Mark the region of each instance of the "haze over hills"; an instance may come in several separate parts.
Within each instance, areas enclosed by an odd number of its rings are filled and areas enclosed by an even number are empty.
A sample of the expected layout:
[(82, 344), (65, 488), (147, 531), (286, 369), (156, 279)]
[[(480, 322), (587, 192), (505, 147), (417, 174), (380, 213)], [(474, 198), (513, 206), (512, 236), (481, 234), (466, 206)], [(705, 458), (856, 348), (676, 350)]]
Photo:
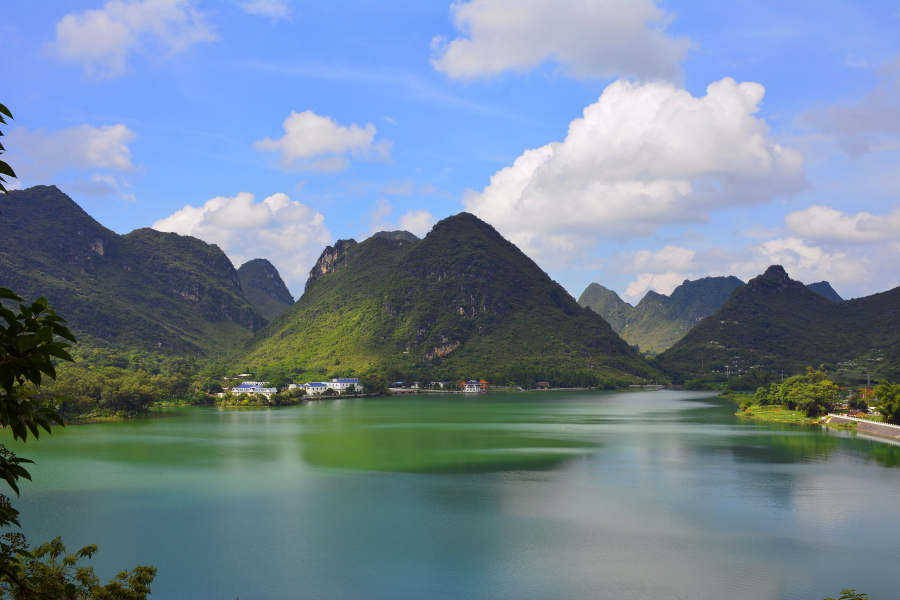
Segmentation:
[(781, 266), (772, 266), (767, 271), (736, 290), (718, 312), (703, 320), (678, 342), (657, 358), (659, 363), (669, 372), (688, 378), (715, 370), (732, 371), (758, 369), (790, 373), (802, 371), (806, 366), (824, 363), (829, 370), (847, 369), (896, 377), (900, 361), (900, 288), (866, 297), (835, 303), (789, 277)]
[(30, 301), (43, 294), (78, 334), (127, 347), (206, 355), (241, 345), (268, 322), (244, 298), (238, 273), (226, 255), (216, 246), (191, 237), (142, 228), (122, 236), (102, 226), (55, 186), (38, 186), (13, 192), (0, 201), (0, 283)]
[(293, 298), (274, 265), (266, 259), (254, 259), (245, 263), (237, 270), (244, 296), (265, 319), (272, 320), (283, 312), (294, 302)]
[(668, 296), (650, 290), (634, 308), (622, 300), (615, 292), (595, 283), (590, 284), (579, 298), (578, 303), (595, 311), (608, 321), (615, 331), (631, 344), (637, 344), (642, 351), (663, 351), (680, 339), (703, 318), (713, 313), (721, 307), (735, 289), (744, 284), (739, 278), (730, 277), (709, 277), (693, 281), (686, 280)]
[(581, 308), (561, 286), (549, 278), (535, 263), (488, 225), (471, 214), (463, 213), (440, 221), (422, 241), (412, 242), (375, 235), (361, 243), (342, 240), (325, 250), (313, 269), (303, 297), (254, 337), (240, 363), (248, 366), (277, 364), (311, 373), (358, 373), (369, 370), (431, 373), (436, 378), (478, 377), (523, 364), (591, 372), (606, 377), (658, 378), (660, 374), (622, 340), (596, 312)]

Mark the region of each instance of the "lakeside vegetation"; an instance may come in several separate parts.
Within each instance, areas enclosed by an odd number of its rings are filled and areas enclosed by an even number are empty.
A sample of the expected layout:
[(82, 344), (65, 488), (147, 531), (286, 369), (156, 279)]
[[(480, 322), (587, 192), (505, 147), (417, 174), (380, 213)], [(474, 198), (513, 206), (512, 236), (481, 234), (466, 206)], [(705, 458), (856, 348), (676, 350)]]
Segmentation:
[[(822, 416), (831, 413), (838, 414), (849, 411), (856, 411), (867, 420), (892, 424), (900, 424), (900, 385), (881, 380), (870, 392), (867, 387), (860, 390), (842, 387), (828, 379), (828, 374), (822, 369), (807, 368), (805, 374), (793, 376), (782, 382), (773, 382), (757, 388), (753, 394), (744, 391), (726, 390), (719, 395), (740, 403), (739, 416), (796, 424), (822, 424)], [(828, 425), (848, 429), (856, 428), (856, 423), (828, 423)]]

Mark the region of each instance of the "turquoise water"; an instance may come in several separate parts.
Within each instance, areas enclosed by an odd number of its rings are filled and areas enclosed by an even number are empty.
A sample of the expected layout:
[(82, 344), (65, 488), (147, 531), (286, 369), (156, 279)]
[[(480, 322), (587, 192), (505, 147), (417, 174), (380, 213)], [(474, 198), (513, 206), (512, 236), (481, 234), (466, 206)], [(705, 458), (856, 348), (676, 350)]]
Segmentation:
[(245, 599), (284, 598), (427, 598), (822, 599), (850, 586), (883, 600), (900, 597), (900, 447), (851, 433), (815, 427), (780, 426), (734, 418), (735, 406), (701, 392), (564, 392), (327, 401), (273, 410), (166, 409), (152, 419), (66, 427), (35, 443), (9, 445), (36, 463), (18, 501), (26, 534), (33, 543), (61, 535), (70, 549), (94, 542), (101, 548), (93, 562), (104, 578), (142, 562), (159, 567), (153, 598)]

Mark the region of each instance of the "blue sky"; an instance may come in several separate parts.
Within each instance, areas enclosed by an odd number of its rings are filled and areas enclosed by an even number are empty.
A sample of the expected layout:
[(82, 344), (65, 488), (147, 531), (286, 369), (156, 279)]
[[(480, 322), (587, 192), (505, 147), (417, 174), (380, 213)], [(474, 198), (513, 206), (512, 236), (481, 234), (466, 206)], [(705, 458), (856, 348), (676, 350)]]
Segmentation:
[(261, 256), (274, 262), (296, 296), (321, 248), (339, 238), (363, 239), (378, 229), (406, 228), (421, 236), (438, 220), (466, 209), (491, 223), (576, 296), (594, 280), (635, 303), (650, 288), (666, 294), (685, 278), (733, 274), (747, 280), (777, 262), (802, 282), (829, 280), (843, 297), (865, 296), (900, 284), (900, 2), (629, 2), (476, 0), (467, 2), (201, 2), (146, 0), (139, 2), (7, 2), (0, 41), (6, 85), (1, 100), (16, 118), (5, 130), (6, 158), (20, 176), (18, 185), (56, 184), (104, 225), (120, 233), (148, 226), (196, 236), (222, 247), (236, 265)]

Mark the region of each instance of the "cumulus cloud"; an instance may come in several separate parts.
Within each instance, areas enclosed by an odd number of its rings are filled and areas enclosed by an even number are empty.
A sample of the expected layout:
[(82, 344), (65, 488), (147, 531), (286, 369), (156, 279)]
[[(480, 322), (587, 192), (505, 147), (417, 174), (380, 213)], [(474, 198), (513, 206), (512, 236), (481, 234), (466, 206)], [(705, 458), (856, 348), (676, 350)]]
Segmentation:
[(290, 20), (290, 11), (287, 3), (282, 0), (252, 0), (252, 1), (240, 3), (239, 6), (248, 14), (272, 18), (272, 22), (282, 19)]
[(295, 296), (301, 294), (309, 272), (323, 249), (331, 240), (331, 235), (326, 226), (324, 216), (312, 208), (297, 201), (291, 201), (287, 194), (277, 193), (256, 203), (254, 194), (242, 192), (233, 197), (216, 197), (197, 207), (187, 206), (168, 217), (155, 222), (152, 227), (157, 230), (193, 236), (219, 246), (229, 257), (236, 267), (253, 258), (266, 258), (273, 263)]
[(106, 126), (83, 125), (52, 131), (41, 129), (30, 131), (24, 127), (18, 127), (9, 133), (7, 162), (13, 165), (20, 179), (29, 184), (44, 184), (56, 181), (60, 174), (75, 171), (90, 171), (87, 182), (81, 180), (67, 186), (76, 191), (100, 195), (116, 192), (123, 198), (133, 200), (133, 193), (124, 189), (130, 185), (121, 178), (122, 174), (136, 171), (129, 145), (136, 137), (135, 133), (123, 124)]
[(552, 2), (537, 0), (472, 0), (451, 5), (452, 22), (464, 36), (450, 41), (439, 35), (432, 40), (433, 67), (451, 77), (464, 79), (493, 76), (508, 70), (527, 71), (549, 60), (557, 63), (566, 74), (579, 78), (635, 77), (642, 80), (657, 79), (675, 80), (681, 77), (680, 63), (691, 45), (689, 38), (672, 38), (665, 30), (672, 17), (649, 0), (556, 0)]
[(196, 10), (185, 0), (147, 0), (135, 2), (113, 0), (102, 7), (64, 16), (56, 25), (56, 38), (49, 48), (61, 58), (82, 65), (86, 75), (98, 79), (109, 79), (123, 74), (127, 69), (130, 56), (137, 52), (168, 56), (183, 52), (195, 44), (216, 39), (214, 28), (206, 22), (203, 14)]
[[(880, 145), (900, 139), (900, 54), (881, 68), (881, 80), (876, 89), (855, 105), (831, 105), (823, 107), (817, 107), (799, 116), (797, 120), (799, 126), (819, 130), (852, 158), (858, 158), (870, 152), (878, 150)], [(889, 148), (896, 149), (896, 144), (887, 144)]]
[(300, 113), (292, 111), (282, 124), (285, 133), (280, 139), (274, 140), (268, 137), (258, 141), (254, 145), (255, 149), (279, 154), (281, 167), (286, 170), (335, 172), (342, 170), (348, 166), (347, 155), (360, 156), (384, 160), (388, 159), (392, 143), (386, 139), (375, 143), (376, 127), (370, 123), (363, 127), (353, 124), (348, 127), (340, 125), (330, 117), (317, 115), (311, 109)]
[(787, 236), (747, 245), (742, 248), (710, 247), (700, 250), (670, 245), (656, 251), (645, 250), (612, 255), (605, 270), (611, 275), (626, 275), (627, 287), (622, 297), (635, 304), (649, 290), (668, 295), (686, 279), (692, 280), (709, 276), (735, 276), (746, 281), (762, 273), (773, 264), (781, 264), (792, 278), (808, 283), (826, 280), (846, 292), (855, 291), (859, 295), (883, 290), (885, 282), (874, 275), (890, 269), (889, 265), (897, 259), (897, 251), (871, 247), (861, 252), (839, 247), (830, 247), (793, 236)]
[(375, 203), (368, 217), (370, 224), (369, 231), (370, 235), (380, 231), (406, 230), (421, 238), (430, 231), (436, 220), (432, 214), (425, 209), (411, 210), (402, 215), (397, 223), (393, 222), (388, 219), (393, 211), (393, 206), (386, 198)]
[(694, 98), (688, 91), (666, 83), (635, 84), (621, 79), (606, 88), (597, 103), (587, 106), (582, 117), (571, 122), (566, 140), (524, 152), (512, 165), (494, 174), (483, 192), (469, 190), (462, 199), (466, 209), (492, 224), (530, 255), (547, 259), (594, 245), (600, 235), (625, 238), (651, 235), (662, 225), (704, 222), (712, 210), (763, 203), (801, 191), (807, 187), (801, 152), (777, 144), (764, 120), (756, 117), (765, 89), (757, 83), (739, 83), (727, 78), (709, 85), (706, 96)]
[(870, 242), (900, 239), (900, 206), (887, 215), (873, 215), (867, 212), (860, 212), (853, 215), (825, 206), (813, 205), (803, 210), (792, 212), (785, 217), (785, 222), (789, 230), (796, 235), (806, 239), (819, 241)]
[(635, 279), (629, 283), (624, 295), (627, 300), (635, 303), (650, 289), (662, 294), (669, 294), (686, 279), (690, 278), (692, 271), (696, 266), (693, 262), (697, 251), (669, 244), (656, 251), (644, 250), (617, 256), (614, 261), (614, 269), (621, 272), (635, 274)]

